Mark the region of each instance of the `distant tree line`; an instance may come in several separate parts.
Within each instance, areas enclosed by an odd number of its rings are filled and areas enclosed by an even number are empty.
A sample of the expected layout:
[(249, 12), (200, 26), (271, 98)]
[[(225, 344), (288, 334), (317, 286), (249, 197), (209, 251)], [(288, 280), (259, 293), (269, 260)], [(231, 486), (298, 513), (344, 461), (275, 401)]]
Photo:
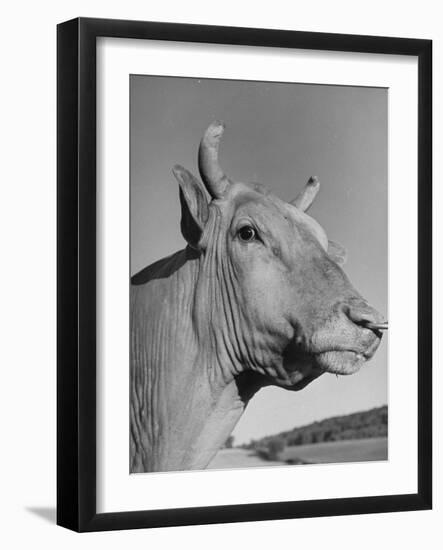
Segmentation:
[(252, 449), (259, 453), (264, 453), (266, 449), (271, 449), (270, 455), (276, 456), (278, 452), (273, 449), (281, 449), (287, 446), (294, 446), (319, 443), (323, 442), (381, 437), (386, 437), (388, 432), (388, 406), (383, 406), (366, 411), (355, 413), (349, 415), (333, 417), (271, 436), (256, 440), (244, 445), (243, 448)]

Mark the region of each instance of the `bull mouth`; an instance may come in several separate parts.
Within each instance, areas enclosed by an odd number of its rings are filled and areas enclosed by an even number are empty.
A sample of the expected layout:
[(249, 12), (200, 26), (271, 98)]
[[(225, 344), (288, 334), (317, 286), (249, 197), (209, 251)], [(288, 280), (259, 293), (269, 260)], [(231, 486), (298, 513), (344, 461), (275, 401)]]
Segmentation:
[(356, 373), (368, 359), (368, 358), (365, 354), (351, 350), (331, 350), (315, 354), (313, 358), (316, 365), (325, 372), (340, 375), (348, 375)]
[(302, 389), (313, 380), (323, 374), (328, 373), (339, 375), (350, 375), (356, 373), (375, 353), (381, 343), (381, 335), (374, 333), (356, 348), (340, 346), (327, 347), (302, 351), (293, 341), (285, 351), (283, 364), (284, 376), (279, 376), (275, 371), (267, 374), (274, 384), (295, 391)]
[(325, 350), (325, 351), (304, 355), (303, 358), (299, 356), (295, 364), (289, 364), (286, 361), (285, 370), (285, 377), (279, 377), (274, 375), (268, 376), (272, 383), (293, 391), (299, 391), (322, 374), (328, 373), (339, 375), (350, 375), (356, 373), (369, 358), (368, 354), (352, 350)]
[(368, 360), (372, 358), (380, 343), (380, 338), (377, 338), (368, 348), (363, 351), (348, 349), (332, 349), (313, 354), (313, 359), (316, 366), (326, 372), (339, 375), (348, 375), (356, 373)]

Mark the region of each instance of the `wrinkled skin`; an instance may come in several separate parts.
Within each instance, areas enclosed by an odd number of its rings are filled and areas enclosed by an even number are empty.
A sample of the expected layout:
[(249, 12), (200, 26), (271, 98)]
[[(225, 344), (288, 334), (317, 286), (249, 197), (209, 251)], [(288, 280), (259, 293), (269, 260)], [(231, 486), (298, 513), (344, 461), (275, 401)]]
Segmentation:
[(343, 249), (329, 241), (321, 226), (303, 211), (309, 207), (317, 190), (308, 184), (296, 207), (281, 200), (259, 184), (234, 183), (215, 172), (222, 189), (209, 203), (202, 184), (183, 167), (175, 167), (174, 173), (179, 183), (182, 209), (182, 232), (189, 245), (186, 249), (147, 268), (132, 279), (131, 316), (131, 472), (205, 468), (235, 426), (249, 400), (262, 386), (275, 385), (291, 390), (300, 390), (323, 373), (348, 374), (356, 372), (375, 352), (380, 342), (381, 332), (367, 327), (367, 323), (381, 323), (383, 318), (355, 290), (339, 265), (343, 259)]

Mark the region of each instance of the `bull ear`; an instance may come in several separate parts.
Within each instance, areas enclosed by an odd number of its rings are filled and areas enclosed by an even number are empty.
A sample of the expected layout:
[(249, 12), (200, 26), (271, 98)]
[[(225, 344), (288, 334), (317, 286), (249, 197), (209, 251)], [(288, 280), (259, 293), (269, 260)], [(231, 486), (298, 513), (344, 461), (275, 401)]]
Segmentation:
[(200, 183), (191, 173), (181, 166), (177, 165), (173, 167), (173, 172), (179, 184), (180, 190), (181, 216), (181, 227), (182, 235), (191, 247), (198, 249), (198, 245), (209, 214), (208, 204), (205, 193)]
[(341, 245), (333, 241), (328, 240), (328, 254), (338, 265), (342, 266), (346, 263), (347, 259), (347, 253), (345, 248)]

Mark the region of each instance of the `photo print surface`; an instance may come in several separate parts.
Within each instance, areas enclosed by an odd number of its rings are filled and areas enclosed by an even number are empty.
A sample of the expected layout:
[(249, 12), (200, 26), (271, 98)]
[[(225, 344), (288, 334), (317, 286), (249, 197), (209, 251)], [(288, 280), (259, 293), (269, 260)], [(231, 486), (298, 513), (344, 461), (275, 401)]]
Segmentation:
[(388, 412), (387, 316), (388, 312), (388, 181), (387, 89), (379, 88), (130, 75), (130, 254), (130, 473), (283, 466), (388, 460)]

